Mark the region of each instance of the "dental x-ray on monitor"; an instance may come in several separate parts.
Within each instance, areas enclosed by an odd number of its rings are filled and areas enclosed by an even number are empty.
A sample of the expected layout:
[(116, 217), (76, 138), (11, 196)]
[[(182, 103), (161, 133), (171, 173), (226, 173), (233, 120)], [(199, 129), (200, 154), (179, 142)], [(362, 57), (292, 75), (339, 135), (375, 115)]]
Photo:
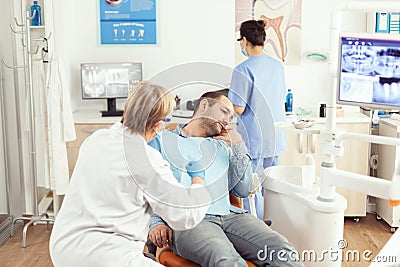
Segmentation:
[(85, 99), (107, 99), (107, 110), (102, 112), (102, 116), (122, 116), (122, 110), (116, 110), (116, 98), (126, 98), (129, 94), (130, 90), (142, 80), (142, 64), (138, 62), (128, 62), (124, 63), (81, 63), (81, 76), (82, 98)]
[(363, 107), (378, 109), (400, 109), (400, 36), (368, 34), (348, 34), (340, 36), (339, 57), (339, 69), (338, 84), (337, 103), (342, 104), (355, 105)]

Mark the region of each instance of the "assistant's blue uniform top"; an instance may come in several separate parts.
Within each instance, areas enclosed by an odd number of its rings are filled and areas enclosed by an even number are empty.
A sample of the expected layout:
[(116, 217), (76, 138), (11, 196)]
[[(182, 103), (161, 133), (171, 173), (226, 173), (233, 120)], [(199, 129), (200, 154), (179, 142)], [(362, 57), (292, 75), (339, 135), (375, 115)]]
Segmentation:
[(252, 158), (264, 158), (276, 156), (282, 154), (286, 149), (286, 136), (284, 132), (280, 131), (275, 131), (274, 122), (282, 122), (286, 120), (284, 106), (286, 94), (285, 76), (283, 65), (278, 61), (267, 55), (262, 55), (258, 56), (252, 56), (235, 68), (233, 73), (228, 97), (234, 105), (245, 107), (245, 111), (238, 117), (238, 121), (237, 130), (242, 136)]

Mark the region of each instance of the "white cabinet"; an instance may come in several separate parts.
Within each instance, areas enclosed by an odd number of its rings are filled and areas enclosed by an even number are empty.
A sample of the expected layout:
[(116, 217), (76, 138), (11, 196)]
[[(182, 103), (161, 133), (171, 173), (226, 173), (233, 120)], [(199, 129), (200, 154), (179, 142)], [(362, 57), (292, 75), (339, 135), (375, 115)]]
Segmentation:
[(67, 143), (68, 164), (70, 177), (71, 177), (74, 168), (78, 157), (80, 147), (84, 140), (97, 130), (107, 128), (111, 126), (112, 124), (105, 122), (103, 123), (99, 123), (95, 124), (89, 123), (75, 123), (76, 139), (76, 140)]
[[(398, 164), (400, 160), (400, 146), (378, 145), (378, 155), (379, 157), (377, 173), (378, 177), (384, 179), (391, 180), (393, 173), (395, 169), (395, 164)], [(377, 214), (382, 218), (392, 227), (400, 227), (400, 207), (395, 207), (393, 208), (388, 206), (388, 200), (376, 198), (376, 205)], [(394, 137), (399, 138), (400, 136), (400, 121), (396, 121), (391, 119), (385, 119), (380, 121), (379, 126), (379, 135), (382, 136)]]
[(300, 166), (306, 164), (306, 159), (305, 154), (311, 154), (316, 161), (315, 155), (317, 138), (319, 140), (318, 134), (312, 134), (310, 133), (306, 134), (291, 132), (287, 133), (287, 134), (287, 141), (286, 139), (287, 148), (286, 152), (279, 157), (279, 165), (289, 165)]
[(76, 163), (78, 156), (80, 147), (84, 140), (97, 130), (110, 127), (111, 125), (120, 120), (120, 117), (102, 117), (99, 111), (86, 110), (88, 111), (80, 111), (74, 113), (74, 119), (76, 135), (76, 140), (67, 143), (68, 165), (69, 166), (70, 178)]
[[(291, 165), (300, 166), (306, 164), (306, 159), (305, 154), (310, 154), (314, 157), (316, 165), (316, 175), (319, 176), (319, 166), (323, 160), (323, 155), (321, 152), (321, 142), (319, 134), (307, 134), (287, 133), (287, 151), (279, 157), (279, 165)], [(344, 140), (344, 156), (335, 158), (335, 162), (338, 169), (349, 171), (360, 174), (369, 175), (369, 143), (356, 140)], [(337, 188), (336, 191), (347, 199), (348, 203), (348, 207), (345, 211), (345, 216), (351, 216), (355, 217), (366, 216), (366, 207), (367, 195), (363, 193), (359, 193), (342, 188)], [(356, 113), (351, 117), (346, 116), (337, 120), (337, 128), (348, 132), (366, 134), (370, 134), (370, 122), (368, 117), (364, 115)], [(318, 127), (323, 128), (324, 119), (316, 118)]]

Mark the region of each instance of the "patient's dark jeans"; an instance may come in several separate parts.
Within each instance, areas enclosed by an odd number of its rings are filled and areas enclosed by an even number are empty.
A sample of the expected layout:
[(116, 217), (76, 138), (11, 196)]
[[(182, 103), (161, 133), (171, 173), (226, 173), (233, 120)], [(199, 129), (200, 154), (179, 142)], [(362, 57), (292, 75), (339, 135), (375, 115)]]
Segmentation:
[(295, 261), (291, 259), (297, 253), (293, 253), (294, 248), (288, 243), (287, 239), (267, 226), (264, 222), (249, 214), (238, 214), (231, 212), (229, 215), (206, 218), (197, 226), (192, 229), (184, 231), (174, 231), (174, 241), (171, 247), (175, 253), (185, 258), (207, 267), (218, 266), (218, 267), (247, 266), (244, 259), (249, 260), (258, 266), (264, 266), (268, 265), (277, 266), (304, 266), (301, 262)]

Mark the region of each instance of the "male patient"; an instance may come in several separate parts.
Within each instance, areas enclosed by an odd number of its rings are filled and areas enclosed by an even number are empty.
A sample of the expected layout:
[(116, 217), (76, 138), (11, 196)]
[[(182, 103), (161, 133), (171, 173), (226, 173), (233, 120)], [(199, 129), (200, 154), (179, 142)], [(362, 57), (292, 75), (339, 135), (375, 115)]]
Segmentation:
[[(195, 107), (193, 118), (186, 124), (177, 126), (173, 133), (165, 131), (149, 144), (159, 150), (170, 164), (175, 176), (182, 184), (186, 185), (187, 175), (185, 169), (180, 166), (180, 162), (184, 162), (185, 154), (189, 151), (198, 151), (199, 161), (198, 168), (205, 172), (205, 183), (212, 197), (213, 201), (203, 221), (195, 228), (185, 231), (175, 231), (169, 228), (163, 220), (157, 215), (153, 214), (150, 224), (149, 238), (157, 247), (162, 247), (168, 244), (176, 254), (204, 266), (247, 266), (244, 259), (249, 260), (258, 266), (304, 266), (296, 260), (296, 253), (285, 237), (274, 231), (262, 221), (240, 209), (230, 205), (229, 200), (229, 192), (240, 197), (247, 197), (251, 189), (252, 174), (251, 161), (241, 137), (234, 129), (228, 128), (228, 124), (233, 118), (233, 106), (228, 98), (218, 92), (209, 92), (202, 95)], [(186, 147), (180, 147), (179, 136), (190, 139), (193, 147), (189, 148), (186, 141)]]

